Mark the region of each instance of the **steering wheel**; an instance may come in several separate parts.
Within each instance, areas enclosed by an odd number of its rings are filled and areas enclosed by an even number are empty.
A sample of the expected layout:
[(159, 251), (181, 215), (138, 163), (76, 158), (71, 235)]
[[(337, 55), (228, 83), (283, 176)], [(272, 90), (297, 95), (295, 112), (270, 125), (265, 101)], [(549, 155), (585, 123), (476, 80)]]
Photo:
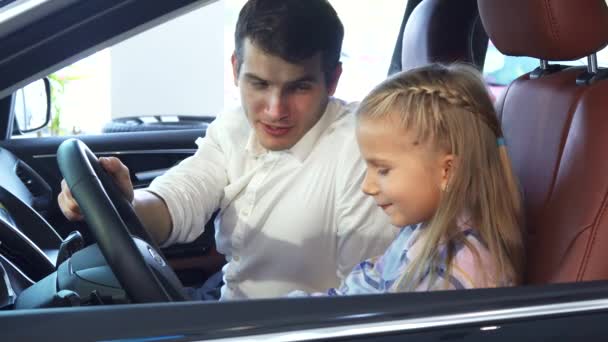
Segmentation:
[[(133, 208), (111, 178), (100, 165), (97, 158), (82, 141), (75, 139), (68, 139), (59, 146), (57, 154), (58, 165), (62, 174), (79, 206), (84, 217), (91, 229), (101, 251), (117, 279), (131, 300), (138, 303), (178, 301), (187, 300), (181, 283), (162, 255), (159, 249), (139, 220)], [(143, 239), (144, 241), (132, 236), (131, 233)]]

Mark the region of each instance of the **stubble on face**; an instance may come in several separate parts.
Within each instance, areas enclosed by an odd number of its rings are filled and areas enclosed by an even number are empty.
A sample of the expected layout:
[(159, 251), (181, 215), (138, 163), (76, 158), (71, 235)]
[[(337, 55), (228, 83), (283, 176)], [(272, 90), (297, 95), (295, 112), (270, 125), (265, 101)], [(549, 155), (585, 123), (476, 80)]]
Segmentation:
[[(235, 82), (240, 88), (242, 105), (249, 122), (254, 131), (259, 142), (264, 148), (271, 150), (284, 150), (292, 147), (316, 124), (325, 111), (331, 94), (325, 82), (320, 53), (308, 59), (296, 64), (288, 62), (279, 57), (271, 55), (258, 48), (247, 39), (244, 43), (243, 62), (237, 75), (235, 70)], [(232, 66), (236, 68), (234, 56)]]

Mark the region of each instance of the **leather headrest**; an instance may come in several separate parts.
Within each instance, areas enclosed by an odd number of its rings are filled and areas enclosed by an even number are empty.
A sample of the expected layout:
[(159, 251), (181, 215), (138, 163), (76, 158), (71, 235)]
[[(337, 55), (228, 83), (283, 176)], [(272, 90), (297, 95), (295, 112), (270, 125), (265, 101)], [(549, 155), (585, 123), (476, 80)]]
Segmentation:
[(426, 0), (418, 4), (410, 16), (404, 29), (402, 48), (402, 70), (406, 70), (437, 62), (443, 63), (462, 62), (474, 64), (482, 64), (478, 57), (474, 55), (475, 50), (471, 45), (471, 36), (480, 32), (485, 35), (478, 19), (477, 8), (477, 0)]
[(517, 56), (527, 56), (554, 61), (579, 59), (590, 55), (600, 50), (608, 44), (608, 7), (605, 0), (478, 0), (479, 12), (484, 26), (490, 38), (499, 51), (506, 55)]

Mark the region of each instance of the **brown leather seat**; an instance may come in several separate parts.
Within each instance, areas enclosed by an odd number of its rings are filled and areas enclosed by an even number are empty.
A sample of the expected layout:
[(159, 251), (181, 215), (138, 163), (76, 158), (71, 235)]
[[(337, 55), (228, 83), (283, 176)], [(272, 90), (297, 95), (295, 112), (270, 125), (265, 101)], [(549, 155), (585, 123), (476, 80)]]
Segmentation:
[[(514, 167), (523, 189), (527, 235), (527, 283), (567, 282), (608, 279), (608, 80), (602, 80), (603, 70), (597, 74), (586, 73), (588, 67), (571, 67), (560, 70), (539, 70), (521, 77), (510, 84), (498, 105), (498, 110)], [(528, 56), (551, 61), (583, 58), (600, 50), (608, 44), (608, 9), (604, 0), (478, 0), (479, 12), (485, 28), (496, 47), (506, 55)], [(592, 77), (590, 84), (577, 85), (577, 78), (582, 82)]]

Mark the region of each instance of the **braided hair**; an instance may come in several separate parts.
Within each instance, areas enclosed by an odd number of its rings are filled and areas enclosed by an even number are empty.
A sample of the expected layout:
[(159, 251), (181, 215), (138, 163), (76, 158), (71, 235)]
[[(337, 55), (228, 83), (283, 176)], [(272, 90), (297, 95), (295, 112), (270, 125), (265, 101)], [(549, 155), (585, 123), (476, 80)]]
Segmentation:
[(514, 284), (521, 282), (524, 260), (524, 255), (521, 213), (521, 194), (511, 166), (506, 147), (496, 142), (504, 140), (498, 118), (479, 72), (472, 67), (460, 64), (449, 65), (433, 64), (396, 74), (375, 87), (363, 100), (357, 110), (359, 125), (365, 120), (391, 120), (408, 132), (416, 135), (420, 143), (429, 143), (446, 152), (455, 155), (458, 160), (457, 166), (448, 181), (447, 191), (443, 193), (437, 210), (426, 226), (424, 244), (420, 254), (410, 264), (404, 283), (413, 291), (426, 275), (431, 277), (429, 284), (433, 284), (441, 261), (438, 245), (447, 240), (447, 265), (451, 265), (454, 255), (450, 246), (463, 243), (479, 258), (479, 253), (469, 244), (456, 223), (459, 216), (465, 212), (470, 215), (477, 231), (494, 259), (493, 264), (498, 266), (488, 283), (501, 284), (507, 283)]

